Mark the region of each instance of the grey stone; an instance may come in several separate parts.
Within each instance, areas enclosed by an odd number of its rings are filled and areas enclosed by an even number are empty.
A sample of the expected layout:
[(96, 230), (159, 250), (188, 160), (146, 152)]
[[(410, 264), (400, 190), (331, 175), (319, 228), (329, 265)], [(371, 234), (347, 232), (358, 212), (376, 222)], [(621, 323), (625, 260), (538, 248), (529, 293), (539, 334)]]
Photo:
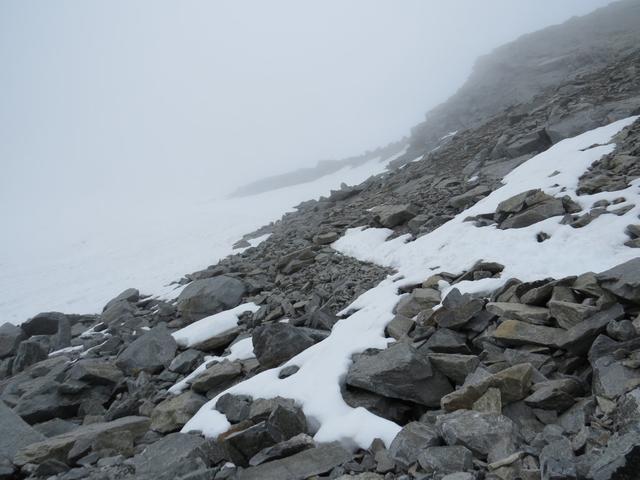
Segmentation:
[(609, 291), (615, 295), (625, 300), (636, 303), (640, 303), (640, 258), (635, 258), (596, 275), (596, 279), (601, 287)]
[(424, 423), (416, 422), (411, 422), (403, 427), (393, 440), (389, 447), (388, 452), (391, 459), (401, 468), (406, 469), (417, 461), (421, 453), (425, 448), (441, 445), (442, 441), (438, 431), (432, 426)]
[(180, 294), (177, 301), (178, 310), (182, 316), (188, 321), (192, 322), (213, 314), (235, 307), (241, 303), (243, 297), (246, 293), (246, 286), (241, 280), (228, 276), (222, 275), (216, 277), (197, 280), (190, 283)]
[(480, 359), (474, 355), (453, 354), (441, 353), (431, 353), (427, 355), (433, 367), (434, 367), (455, 383), (461, 385), (463, 384), (467, 376), (474, 371), (480, 363)]
[(0, 326), (0, 358), (2, 358), (16, 354), (20, 342), (26, 338), (26, 336), (21, 328), (8, 322)]
[(500, 229), (523, 228), (556, 216), (560, 216), (565, 214), (564, 202), (560, 199), (555, 198), (538, 204), (512, 216), (501, 222), (499, 226)]
[(637, 332), (633, 323), (629, 320), (622, 320), (618, 321), (612, 321), (608, 324), (606, 329), (607, 335), (615, 340), (622, 341), (627, 341), (632, 339), (638, 336), (638, 332)]
[(124, 351), (119, 354), (116, 361), (116, 365), (126, 373), (134, 375), (142, 371), (150, 373), (156, 373), (169, 365), (174, 358), (177, 350), (177, 344), (165, 326), (158, 326), (147, 332), (127, 346)]
[(35, 340), (30, 339), (21, 342), (18, 347), (17, 352), (12, 365), (12, 372), (14, 375), (24, 370), (28, 367), (45, 359), (48, 357), (48, 352), (42, 345), (42, 344)]
[(551, 386), (547, 386), (537, 390), (526, 398), (524, 400), (526, 404), (533, 408), (552, 410), (562, 413), (574, 404), (575, 400), (572, 395), (561, 388)]
[(555, 347), (558, 340), (563, 338), (564, 329), (535, 325), (515, 320), (505, 320), (498, 327), (491, 335), (495, 338), (508, 345), (536, 345), (550, 347)]
[(195, 378), (191, 382), (191, 387), (195, 392), (205, 393), (215, 388), (222, 388), (230, 385), (231, 382), (242, 373), (242, 367), (240, 362), (230, 362), (226, 360), (221, 361), (210, 366)]
[(569, 329), (577, 325), (597, 312), (598, 308), (591, 306), (574, 303), (552, 300), (548, 304), (550, 316), (555, 318), (559, 326), (566, 329)]
[(473, 457), (472, 452), (463, 446), (435, 446), (426, 448), (418, 457), (418, 461), (423, 470), (429, 475), (444, 475), (460, 471), (473, 470)]
[(33, 443), (20, 449), (14, 457), (14, 463), (19, 466), (29, 463), (41, 463), (50, 459), (66, 462), (67, 456), (76, 443), (92, 442), (97, 437), (105, 432), (129, 432), (136, 438), (141, 437), (149, 428), (149, 419), (145, 417), (125, 417), (106, 423), (96, 423), (80, 427), (74, 430), (39, 442)]
[(597, 313), (572, 327), (560, 335), (557, 343), (558, 347), (567, 350), (576, 355), (583, 355), (587, 353), (596, 337), (605, 330), (607, 326), (611, 321), (624, 317), (624, 309), (620, 304), (616, 304), (607, 309)]
[(475, 411), (487, 413), (491, 413), (502, 414), (502, 402), (501, 393), (499, 389), (495, 388), (489, 388), (480, 398), (473, 403), (472, 408)]
[(470, 354), (471, 352), (466, 343), (466, 336), (463, 334), (447, 328), (439, 328), (429, 338), (421, 349), (421, 350), (425, 349), (431, 352), (440, 353), (447, 353)]
[(598, 358), (592, 358), (591, 363), (593, 374), (592, 388), (594, 394), (602, 396), (609, 399), (614, 399), (631, 389), (640, 384), (640, 371), (626, 366), (612, 355), (605, 355)]
[(606, 448), (590, 468), (588, 478), (594, 480), (632, 480), (636, 478), (640, 467), (640, 433), (633, 431), (622, 435), (615, 435), (610, 438)]
[(383, 226), (388, 228), (392, 228), (405, 223), (417, 215), (416, 214), (412, 206), (408, 204), (403, 204), (399, 205), (383, 205), (374, 207), (370, 210), (374, 215), (374, 219)]
[(393, 319), (388, 323), (386, 327), (386, 331), (389, 336), (398, 340), (408, 335), (411, 330), (415, 327), (415, 322), (410, 318), (406, 317), (402, 315), (395, 315)]
[(4, 402), (0, 401), (0, 426), (1, 431), (0, 438), (0, 458), (6, 457), (12, 459), (17, 452), (24, 447), (33, 443), (41, 441), (45, 439), (43, 435), (34, 429), (8, 407)]
[(203, 354), (197, 350), (189, 349), (179, 354), (174, 358), (169, 366), (170, 371), (183, 374), (187, 374), (193, 371), (203, 360)]
[(66, 319), (64, 314), (57, 312), (44, 312), (38, 314), (20, 325), (22, 329), (28, 337), (35, 335), (55, 335), (58, 331), (58, 325), (61, 320)]
[(249, 465), (256, 466), (266, 462), (290, 456), (300, 452), (314, 447), (315, 443), (312, 437), (304, 433), (301, 433), (289, 439), (272, 446), (265, 448), (250, 458)]
[(270, 414), (266, 422), (266, 427), (269, 434), (275, 442), (282, 442), (302, 433), (307, 433), (307, 424), (305, 415), (300, 407), (293, 405), (278, 405)]
[(460, 410), (455, 412), (438, 417), (436, 425), (441, 432), (445, 442), (449, 445), (463, 445), (483, 458), (487, 458), (490, 463), (501, 459), (515, 452), (518, 438), (518, 428), (509, 418), (501, 415), (464, 410)]
[(237, 465), (245, 467), (249, 465), (249, 460), (258, 453), (264, 449), (272, 446), (277, 443), (270, 434), (268, 430), (266, 421), (261, 421), (242, 430), (234, 432), (224, 437), (221, 442), (226, 452), (228, 460)]
[(140, 294), (138, 290), (134, 288), (130, 288), (125, 290), (118, 295), (112, 299), (104, 306), (103, 311), (109, 310), (111, 307), (120, 302), (125, 302), (134, 303), (138, 302), (140, 298)]
[(547, 308), (524, 304), (503, 302), (489, 302), (486, 306), (487, 310), (497, 316), (512, 320), (518, 320), (529, 323), (539, 325), (544, 325), (548, 323), (549, 311)]
[(91, 385), (115, 385), (123, 378), (123, 374), (121, 370), (114, 365), (102, 359), (80, 359), (72, 366), (67, 375), (67, 380), (74, 380), (84, 382)]
[(293, 326), (287, 323), (276, 323), (262, 326), (255, 329), (252, 336), (254, 348), (254, 352), (261, 366), (265, 368), (271, 368), (280, 365), (311, 346), (316, 343), (302, 328)]
[(496, 212), (502, 214), (510, 214), (517, 213), (527, 208), (549, 199), (552, 198), (539, 189), (532, 189), (513, 196), (499, 203), (496, 209)]
[(154, 409), (151, 416), (151, 429), (163, 433), (168, 433), (178, 430), (184, 426), (206, 402), (206, 398), (191, 391), (187, 391), (179, 395), (167, 398), (158, 404)]
[(329, 472), (336, 467), (351, 460), (353, 455), (338, 442), (322, 444), (315, 448), (306, 450), (285, 458), (272, 461), (240, 471), (237, 475), (237, 480), (301, 480)]
[(339, 238), (339, 234), (336, 232), (324, 232), (326, 233), (321, 233), (314, 236), (314, 243), (318, 245), (326, 245), (330, 244), (334, 242)]
[(450, 392), (452, 388), (448, 381), (443, 375), (432, 368), (428, 359), (412, 346), (404, 343), (397, 343), (382, 351), (371, 350), (357, 356), (347, 374), (346, 383), (352, 386), (364, 389), (381, 395), (415, 402), (428, 406), (438, 406), (441, 396)]
[(58, 418), (54, 418), (45, 422), (33, 425), (34, 429), (39, 432), (43, 435), (48, 438), (56, 436), (77, 429), (79, 425), (69, 421)]
[(251, 404), (251, 397), (246, 395), (236, 395), (227, 393), (219, 397), (216, 403), (215, 408), (226, 416), (229, 421), (233, 423), (237, 423), (247, 419), (249, 415)]

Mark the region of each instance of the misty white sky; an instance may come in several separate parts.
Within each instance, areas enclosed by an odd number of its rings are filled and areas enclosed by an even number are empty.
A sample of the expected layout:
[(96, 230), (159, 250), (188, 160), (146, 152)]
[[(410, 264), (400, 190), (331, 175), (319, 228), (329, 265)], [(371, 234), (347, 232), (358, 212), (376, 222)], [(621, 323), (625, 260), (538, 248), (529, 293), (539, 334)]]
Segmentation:
[(608, 0), (468, 0), (446, 1), (408, 0), (250, 0), (135, 0), (1, 0), (0, 9), (0, 213), (28, 220), (44, 217), (64, 223), (65, 216), (73, 216), (78, 204), (91, 205), (94, 212), (105, 212), (119, 203), (133, 210), (161, 199), (190, 198), (194, 193), (216, 195), (245, 181), (315, 163), (319, 159), (344, 157), (398, 139), (423, 118), (426, 111), (452, 94), (467, 76), (476, 57), (515, 37), (607, 4)]

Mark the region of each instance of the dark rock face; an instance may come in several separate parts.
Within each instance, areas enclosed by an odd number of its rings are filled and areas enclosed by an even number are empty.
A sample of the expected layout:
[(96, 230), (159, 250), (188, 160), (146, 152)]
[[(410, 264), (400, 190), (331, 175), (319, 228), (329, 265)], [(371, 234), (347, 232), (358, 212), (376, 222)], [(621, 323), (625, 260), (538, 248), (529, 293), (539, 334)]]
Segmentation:
[(25, 334), (21, 328), (10, 323), (4, 323), (0, 328), (0, 358), (15, 355), (21, 341), (25, 339)]
[(26, 340), (19, 344), (13, 364), (12, 370), (14, 374), (21, 372), (26, 368), (38, 362), (47, 358), (48, 354), (47, 350), (38, 341), (32, 340)]
[(21, 327), (27, 336), (40, 335), (52, 335), (57, 333), (59, 323), (67, 320), (64, 314), (57, 312), (45, 312), (37, 315), (23, 323)]
[(154, 373), (168, 366), (174, 358), (177, 350), (177, 344), (169, 332), (165, 327), (156, 327), (143, 335), (131, 343), (117, 358), (116, 364), (119, 368), (128, 373), (133, 373), (143, 371)]
[(17, 452), (24, 447), (33, 443), (44, 440), (44, 436), (30, 426), (0, 400), (0, 424), (2, 427), (2, 435), (0, 435), (0, 458), (12, 459)]
[(184, 318), (191, 322), (198, 320), (205, 317), (234, 307), (240, 304), (244, 295), (246, 294), (246, 288), (244, 284), (241, 280), (231, 277), (225, 275), (216, 277), (198, 280), (192, 282), (184, 289), (178, 298), (178, 310)]
[(280, 365), (304, 350), (316, 343), (303, 329), (284, 323), (276, 323), (257, 328), (254, 332), (253, 337), (254, 352), (261, 365), (266, 368), (271, 368)]
[(396, 436), (389, 447), (389, 456), (396, 464), (403, 468), (407, 468), (412, 464), (416, 462), (423, 451), (429, 447), (437, 446), (441, 444), (442, 440), (437, 429), (430, 425), (417, 422), (413, 422), (406, 425)]
[(382, 395), (415, 402), (428, 406), (438, 406), (441, 397), (451, 391), (452, 387), (444, 375), (432, 368), (428, 358), (413, 347), (403, 343), (398, 343), (385, 350), (366, 352), (356, 358), (347, 375), (346, 384), (360, 388)]
[(636, 258), (631, 260), (599, 274), (596, 277), (601, 286), (615, 295), (627, 301), (636, 303), (640, 303), (640, 258)]

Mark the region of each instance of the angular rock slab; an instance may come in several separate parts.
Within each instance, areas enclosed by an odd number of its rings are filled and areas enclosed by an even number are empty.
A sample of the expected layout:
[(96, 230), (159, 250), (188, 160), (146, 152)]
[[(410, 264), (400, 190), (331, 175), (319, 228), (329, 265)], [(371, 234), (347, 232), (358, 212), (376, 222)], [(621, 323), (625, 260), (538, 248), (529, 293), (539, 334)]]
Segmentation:
[(317, 448), (306, 450), (286, 458), (276, 460), (243, 470), (237, 474), (237, 480), (302, 480), (331, 471), (334, 468), (352, 459), (353, 455), (338, 442), (319, 445)]
[(129, 374), (136, 374), (142, 371), (152, 373), (156, 373), (169, 365), (174, 358), (178, 347), (175, 341), (165, 326), (159, 326), (154, 328), (132, 342), (118, 357), (116, 361), (116, 365), (125, 372)]
[(625, 300), (636, 303), (640, 303), (640, 258), (635, 258), (596, 275), (596, 278), (601, 287), (609, 291), (615, 295)]
[(33, 443), (42, 441), (46, 438), (34, 429), (8, 407), (4, 402), (0, 401), (0, 458), (4, 457), (12, 459), (17, 451)]
[(187, 321), (192, 322), (217, 313), (236, 307), (241, 303), (242, 299), (246, 292), (246, 286), (241, 280), (228, 276), (223, 275), (191, 282), (181, 293), (178, 298), (177, 303), (178, 310)]

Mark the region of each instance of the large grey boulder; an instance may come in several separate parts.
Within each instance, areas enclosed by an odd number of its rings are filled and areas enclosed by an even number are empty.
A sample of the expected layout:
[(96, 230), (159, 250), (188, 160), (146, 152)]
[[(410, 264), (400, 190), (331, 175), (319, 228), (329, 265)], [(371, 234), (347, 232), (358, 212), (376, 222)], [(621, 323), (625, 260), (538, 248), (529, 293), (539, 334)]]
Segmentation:
[(23, 331), (20, 327), (7, 322), (0, 326), (0, 359), (15, 354), (21, 341), (25, 339), (26, 337)]
[(27, 336), (40, 335), (55, 335), (58, 331), (58, 326), (60, 322), (68, 321), (65, 315), (59, 312), (44, 312), (38, 314), (25, 322), (21, 324), (21, 326)]
[(601, 287), (609, 291), (622, 299), (636, 303), (640, 303), (640, 258), (635, 258), (596, 275), (596, 278)]
[(279, 459), (240, 471), (237, 475), (237, 480), (301, 480), (326, 473), (352, 459), (353, 455), (338, 442), (319, 445), (315, 448), (309, 449), (283, 459)]
[(405, 223), (409, 220), (416, 216), (416, 212), (412, 206), (408, 204), (397, 204), (395, 205), (382, 205), (374, 207), (370, 210), (374, 215), (374, 219), (383, 226), (388, 228), (392, 228)]
[(452, 391), (452, 386), (443, 374), (432, 368), (430, 361), (426, 356), (410, 345), (403, 343), (397, 343), (384, 350), (369, 350), (364, 352), (356, 357), (347, 374), (346, 383), (351, 386), (361, 388), (381, 395), (415, 402), (424, 405), (434, 407), (439, 406), (441, 397)]
[(198, 435), (179, 433), (173, 433), (146, 447), (144, 451), (134, 457), (133, 462), (135, 469), (135, 478), (142, 480), (172, 480), (188, 473), (219, 462), (221, 458), (213, 443)]
[(169, 397), (158, 404), (154, 409), (151, 416), (151, 429), (161, 433), (167, 433), (177, 431), (185, 425), (206, 402), (206, 398), (191, 391), (188, 391), (174, 397)]
[(29, 463), (39, 464), (52, 459), (66, 463), (69, 455), (76, 442), (90, 445), (92, 441), (106, 432), (115, 433), (130, 434), (134, 439), (140, 437), (147, 432), (149, 425), (149, 418), (133, 416), (125, 417), (109, 422), (86, 425), (72, 431), (25, 446), (18, 451), (14, 458), (14, 463), (19, 466)]
[(289, 439), (272, 446), (265, 448), (253, 456), (249, 461), (249, 465), (256, 466), (272, 460), (288, 457), (297, 453), (314, 447), (315, 443), (312, 437), (304, 433), (301, 433)]
[(169, 365), (174, 358), (177, 350), (177, 344), (165, 326), (159, 326), (154, 328), (132, 342), (117, 358), (116, 365), (126, 373), (130, 375), (134, 375), (142, 371), (150, 373), (155, 373), (169, 366)]
[(84, 382), (91, 385), (115, 385), (123, 378), (123, 374), (121, 370), (113, 364), (106, 360), (102, 359), (80, 359), (72, 366), (67, 375), (67, 380), (74, 380)]
[(515, 320), (505, 320), (498, 327), (491, 335), (493, 337), (508, 345), (535, 345), (549, 347), (555, 347), (558, 341), (563, 338), (564, 329), (535, 325)]
[(493, 413), (483, 413), (467, 410), (458, 410), (458, 411), (438, 417), (436, 424), (444, 439), (448, 445), (462, 445), (483, 458), (487, 458), (490, 464), (515, 452), (518, 439), (518, 429), (515, 423), (505, 416)]
[(413, 463), (417, 462), (421, 452), (430, 447), (441, 445), (442, 440), (437, 429), (429, 424), (418, 422), (411, 422), (403, 427), (390, 444), (388, 451), (390, 458), (399, 466), (404, 469), (409, 468)]
[(544, 447), (540, 455), (540, 460), (541, 480), (567, 480), (577, 478), (575, 458), (571, 443), (566, 437), (560, 437)]
[(0, 458), (4, 457), (12, 459), (18, 450), (31, 444), (46, 439), (43, 435), (34, 429), (8, 407), (4, 402), (0, 401)]
[(500, 229), (523, 228), (556, 216), (560, 216), (565, 214), (565, 209), (562, 199), (552, 198), (527, 209), (504, 220), (499, 226)]
[(586, 354), (597, 336), (603, 332), (611, 322), (623, 318), (625, 313), (621, 304), (616, 304), (611, 307), (595, 314), (571, 327), (566, 332), (562, 333), (557, 342), (558, 347), (566, 350), (576, 355), (582, 355)]
[(304, 350), (317, 343), (304, 329), (285, 323), (275, 323), (262, 326), (254, 330), (252, 337), (254, 352), (258, 361), (262, 367), (269, 368), (275, 367), (285, 362)]
[(242, 373), (242, 365), (238, 362), (231, 362), (227, 360), (223, 360), (210, 366), (195, 378), (191, 382), (191, 387), (195, 392), (206, 393), (210, 391), (214, 388), (220, 390), (230, 385), (232, 381)]
[(137, 302), (140, 298), (140, 293), (138, 289), (130, 288), (125, 290), (118, 295), (112, 299), (104, 306), (103, 311), (106, 311), (118, 303), (123, 302), (133, 303)]
[(233, 277), (223, 275), (220, 276), (193, 281), (182, 291), (177, 300), (177, 307), (183, 318), (190, 322), (218, 313), (224, 310), (230, 309), (240, 304), (246, 292), (246, 285), (240, 280)]
[(48, 357), (48, 353), (41, 343), (35, 340), (29, 340), (21, 341), (19, 345), (13, 362), (12, 371), (14, 375), (22, 371), (28, 367), (45, 359)]
[(610, 439), (606, 448), (591, 467), (587, 477), (592, 480), (630, 480), (636, 478), (640, 467), (640, 433), (637, 429), (628, 433), (621, 435), (613, 435)]
[(460, 471), (469, 471), (473, 470), (473, 453), (464, 446), (434, 446), (427, 448), (419, 454), (418, 461), (423, 470), (429, 475), (444, 475)]

